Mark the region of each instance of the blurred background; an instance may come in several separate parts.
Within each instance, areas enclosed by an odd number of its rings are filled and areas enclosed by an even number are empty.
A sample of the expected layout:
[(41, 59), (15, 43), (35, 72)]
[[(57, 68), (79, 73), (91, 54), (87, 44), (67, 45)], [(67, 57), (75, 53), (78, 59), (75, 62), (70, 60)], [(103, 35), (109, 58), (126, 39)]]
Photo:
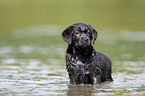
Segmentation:
[[(91, 96), (106, 94), (105, 95), (139, 95), (137, 94), (145, 95), (145, 84), (142, 82), (145, 82), (145, 14), (145, 0), (0, 0), (0, 82), (0, 95), (31, 95), (63, 95), (74, 96), (78, 95)], [(114, 82), (113, 84), (109, 84), (96, 86), (83, 86), (77, 87), (68, 86), (69, 82), (68, 76), (65, 67), (65, 53), (67, 48), (67, 44), (62, 40), (61, 35), (62, 32), (66, 27), (75, 23), (81, 23), (79, 22), (85, 23), (90, 25), (97, 30), (99, 35), (96, 41), (94, 46), (96, 50), (105, 54), (111, 59), (113, 64), (112, 66)]]
[(67, 26), (71, 24), (79, 22), (83, 22), (91, 25), (98, 29), (110, 28), (123, 30), (124, 29), (141, 31), (145, 29), (144, 24), (145, 26), (145, 18), (144, 20), (145, 14), (145, 1), (143, 0), (0, 0), (0, 31), (3, 32), (9, 32), (14, 29), (23, 28), (30, 26), (51, 25), (62, 25)]

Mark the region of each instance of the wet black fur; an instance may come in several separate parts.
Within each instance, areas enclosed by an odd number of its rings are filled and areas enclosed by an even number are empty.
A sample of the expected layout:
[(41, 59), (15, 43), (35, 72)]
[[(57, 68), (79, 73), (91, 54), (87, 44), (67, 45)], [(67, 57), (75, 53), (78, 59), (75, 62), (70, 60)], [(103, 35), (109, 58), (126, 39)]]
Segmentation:
[(67, 50), (65, 60), (66, 58), (66, 68), (68, 72), (71, 84), (99, 84), (105, 81), (113, 81), (112, 77), (111, 76), (111, 62), (109, 58), (103, 54), (95, 51), (92, 45), (92, 41), (94, 43), (98, 35), (97, 31), (90, 26), (82, 23), (76, 23), (78, 24), (74, 24), (68, 27), (63, 31), (62, 36), (63, 40), (67, 42), (68, 44), (68, 48)]

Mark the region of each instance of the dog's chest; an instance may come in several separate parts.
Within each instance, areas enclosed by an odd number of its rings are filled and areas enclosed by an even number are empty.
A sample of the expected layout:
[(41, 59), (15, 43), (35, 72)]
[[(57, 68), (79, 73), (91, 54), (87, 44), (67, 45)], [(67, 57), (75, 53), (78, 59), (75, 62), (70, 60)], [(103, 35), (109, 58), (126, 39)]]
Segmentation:
[(86, 56), (78, 55), (80, 56), (76, 57), (76, 64), (81, 65), (87, 65), (92, 63), (93, 61), (93, 57), (91, 56)]
[(93, 57), (92, 56), (88, 57), (89, 56), (83, 57), (80, 55), (81, 56), (76, 58), (76, 63), (79, 69), (86, 74), (89, 74), (91, 72), (89, 71), (92, 65), (93, 61)]

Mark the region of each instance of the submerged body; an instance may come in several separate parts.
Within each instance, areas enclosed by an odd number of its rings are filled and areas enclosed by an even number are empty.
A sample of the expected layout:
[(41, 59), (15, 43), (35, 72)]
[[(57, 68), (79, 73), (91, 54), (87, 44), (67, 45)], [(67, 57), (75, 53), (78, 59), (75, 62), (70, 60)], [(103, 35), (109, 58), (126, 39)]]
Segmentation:
[(101, 82), (108, 81), (112, 81), (111, 72), (111, 62), (108, 57), (107, 57), (103, 54), (99, 52), (97, 52), (92, 48), (90, 48), (90, 50), (84, 52), (83, 53), (81, 49), (78, 53), (77, 51), (77, 53), (71, 50), (70, 49), (72, 48), (68, 48), (66, 55), (66, 67), (69, 74), (70, 82), (72, 84), (100, 84)]

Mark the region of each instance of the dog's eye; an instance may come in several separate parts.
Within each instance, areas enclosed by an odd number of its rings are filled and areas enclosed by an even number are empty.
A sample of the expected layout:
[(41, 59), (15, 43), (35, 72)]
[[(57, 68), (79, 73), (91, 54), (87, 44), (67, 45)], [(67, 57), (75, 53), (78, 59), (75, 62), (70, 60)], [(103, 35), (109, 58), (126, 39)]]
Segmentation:
[(86, 32), (89, 34), (91, 34), (91, 31)]

